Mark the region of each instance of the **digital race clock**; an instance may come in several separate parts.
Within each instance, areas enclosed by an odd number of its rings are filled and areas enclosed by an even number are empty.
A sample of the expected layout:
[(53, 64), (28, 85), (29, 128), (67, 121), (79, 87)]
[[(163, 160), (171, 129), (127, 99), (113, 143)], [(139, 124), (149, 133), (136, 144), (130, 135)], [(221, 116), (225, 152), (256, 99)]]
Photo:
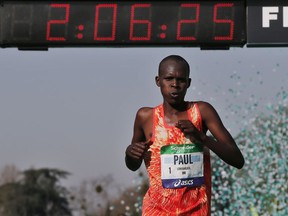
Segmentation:
[(245, 5), (244, 1), (235, 0), (233, 1), (218, 0), (198, 1), (144, 1), (130, 1), (126, 0), (110, 1), (84, 1), (80, 0), (76, 1), (2, 1), (0, 8), (0, 41), (1, 47), (48, 47), (103, 46), (109, 46), (113, 47), (122, 46), (196, 46), (212, 47), (231, 46), (243, 46), (246, 42), (246, 18)]

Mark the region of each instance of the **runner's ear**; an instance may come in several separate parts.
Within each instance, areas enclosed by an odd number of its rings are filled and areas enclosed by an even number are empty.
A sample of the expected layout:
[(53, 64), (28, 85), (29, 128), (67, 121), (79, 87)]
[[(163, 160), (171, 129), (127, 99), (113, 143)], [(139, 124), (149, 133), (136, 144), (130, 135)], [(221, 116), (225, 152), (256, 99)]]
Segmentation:
[(160, 87), (159, 78), (159, 76), (156, 76), (155, 79), (156, 84), (159, 88)]
[(191, 80), (192, 81), (190, 77), (188, 80), (188, 84), (187, 88), (189, 88), (191, 84)]

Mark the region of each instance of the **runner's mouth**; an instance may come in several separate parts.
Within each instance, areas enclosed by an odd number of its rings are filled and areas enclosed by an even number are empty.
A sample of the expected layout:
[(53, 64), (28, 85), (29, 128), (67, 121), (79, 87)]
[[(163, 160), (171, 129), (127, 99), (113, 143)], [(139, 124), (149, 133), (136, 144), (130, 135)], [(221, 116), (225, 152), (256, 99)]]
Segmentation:
[(181, 94), (177, 92), (173, 92), (169, 94), (174, 98), (175, 97), (179, 97), (180, 95)]

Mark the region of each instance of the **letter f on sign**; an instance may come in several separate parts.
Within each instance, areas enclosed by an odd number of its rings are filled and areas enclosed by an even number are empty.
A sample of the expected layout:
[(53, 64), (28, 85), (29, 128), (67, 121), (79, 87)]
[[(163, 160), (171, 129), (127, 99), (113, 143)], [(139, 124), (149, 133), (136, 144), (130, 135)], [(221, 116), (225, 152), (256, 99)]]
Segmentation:
[(279, 8), (277, 7), (262, 7), (262, 27), (265, 28), (269, 28), (270, 26), (270, 20), (277, 20), (278, 18), (278, 17), (277, 13), (279, 12)]

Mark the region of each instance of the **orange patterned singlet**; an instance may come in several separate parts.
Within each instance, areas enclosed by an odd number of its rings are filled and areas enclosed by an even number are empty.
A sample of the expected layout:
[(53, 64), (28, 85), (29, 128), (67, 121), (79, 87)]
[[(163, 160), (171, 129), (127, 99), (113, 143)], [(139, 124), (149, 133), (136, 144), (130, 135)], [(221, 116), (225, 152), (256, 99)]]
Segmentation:
[[(142, 216), (174, 216), (178, 215), (185, 216), (191, 215), (196, 216), (206, 216), (210, 215), (211, 184), (210, 156), (208, 148), (204, 148), (204, 185), (197, 187), (184, 187), (175, 189), (163, 188), (161, 177), (161, 167), (160, 150), (162, 146), (173, 144), (190, 144), (192, 143), (189, 138), (185, 137), (183, 133), (177, 128), (173, 126), (170, 126), (165, 122), (163, 105), (162, 104), (154, 108), (153, 113), (153, 138), (152, 136), (153, 143), (144, 159), (148, 174), (149, 175), (150, 187), (144, 197), (142, 209)], [(198, 130), (202, 131), (202, 121), (199, 109), (197, 103), (191, 103), (191, 107), (187, 111), (188, 118), (195, 126)]]

